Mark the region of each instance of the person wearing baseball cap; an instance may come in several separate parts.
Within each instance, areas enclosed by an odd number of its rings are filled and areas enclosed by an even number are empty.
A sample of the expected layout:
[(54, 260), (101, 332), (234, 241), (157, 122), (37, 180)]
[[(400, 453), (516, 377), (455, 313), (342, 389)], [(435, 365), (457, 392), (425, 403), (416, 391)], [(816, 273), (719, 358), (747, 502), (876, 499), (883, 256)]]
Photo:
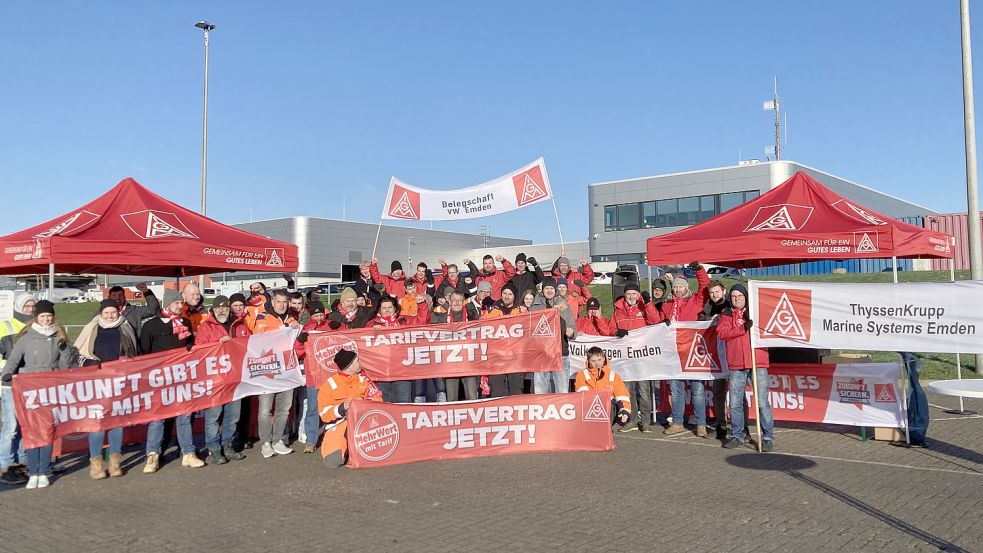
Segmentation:
[(341, 349), (334, 355), (333, 362), (338, 371), (330, 376), (320, 388), (317, 397), (317, 407), (321, 420), (327, 424), (322, 442), (321, 453), (326, 467), (335, 468), (343, 466), (347, 461), (348, 456), (347, 441), (347, 414), (353, 400), (362, 399), (377, 402), (382, 402), (382, 393), (370, 379), (362, 373), (357, 353), (346, 349)]
[[(235, 400), (225, 404), (212, 407), (205, 410), (205, 440), (208, 451), (206, 463), (219, 465), (246, 457), (235, 449), (233, 441), (241, 414), (241, 400)], [(232, 300), (221, 294), (213, 299), (207, 317), (200, 323), (196, 336), (196, 344), (225, 343), (234, 338), (249, 337), (244, 317), (238, 317), (232, 314)], [(244, 296), (240, 295), (244, 301)]]

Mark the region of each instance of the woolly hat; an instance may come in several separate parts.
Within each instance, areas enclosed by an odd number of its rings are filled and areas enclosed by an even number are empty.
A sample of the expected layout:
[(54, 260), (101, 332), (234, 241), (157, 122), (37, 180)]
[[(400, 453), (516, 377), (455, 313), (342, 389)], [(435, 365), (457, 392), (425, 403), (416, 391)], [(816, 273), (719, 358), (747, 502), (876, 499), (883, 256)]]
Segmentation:
[(490, 282), (486, 281), (481, 281), (483, 282), (479, 283), (477, 288), (478, 292), (486, 292), (491, 293), (492, 291), (492, 286)]
[(173, 302), (178, 301), (183, 301), (182, 297), (176, 290), (170, 289), (165, 289), (162, 302), (161, 303), (161, 308), (167, 309)]
[(357, 295), (352, 287), (345, 287), (340, 294), (340, 298), (343, 302), (347, 299), (353, 299), (351, 300), (357, 299)]
[(586, 306), (587, 310), (593, 310), (595, 309), (600, 310), (600, 303), (598, 299), (593, 297), (587, 301)]
[(41, 300), (37, 302), (35, 313), (35, 318), (39, 315), (44, 313), (48, 313), (54, 316), (55, 312), (53, 303), (47, 300)]
[(678, 276), (673, 279), (672, 284), (673, 287), (678, 286), (682, 286), (689, 287), (689, 282), (684, 276)]
[(542, 284), (542, 288), (544, 289), (548, 287), (556, 288), (556, 280), (551, 277), (548, 276), (543, 279)]
[(243, 293), (233, 293), (229, 298), (230, 303), (240, 302), (244, 304), (246, 303), (246, 299)]
[(566, 257), (560, 256), (557, 260), (557, 265), (564, 264), (570, 265), (570, 260)]
[(624, 291), (625, 292), (632, 290), (636, 291), (640, 291), (640, 288), (638, 283), (633, 281), (625, 284)]
[(340, 371), (345, 370), (356, 358), (356, 353), (346, 349), (340, 349), (334, 357), (334, 362)]
[(568, 285), (567, 279), (565, 277), (561, 277), (557, 279), (556, 280), (556, 284), (557, 286), (562, 285)]
[(393, 260), (391, 264), (391, 272), (400, 271), (404, 270), (403, 269), (403, 268), (400, 261), (396, 260)]
[(506, 290), (510, 290), (517, 299), (519, 295), (517, 288), (514, 285), (511, 281), (504, 286), (503, 285), (502, 291), (504, 292)]
[(518, 253), (515, 258), (515, 263), (523, 262), (527, 262), (527, 257), (525, 253)]
[(108, 298), (101, 301), (99, 305), (98, 313), (101, 314), (104, 309), (111, 307), (118, 310), (120, 306), (113, 300)]
[(22, 294), (17, 297), (14, 302), (14, 310), (19, 313), (23, 313), (23, 310), (25, 306), (29, 301), (33, 301), (37, 302), (37, 299), (33, 295), (29, 294)]
[(745, 298), (746, 302), (748, 297), (748, 292), (746, 288), (743, 284), (739, 283), (735, 283), (731, 288), (729, 292), (730, 293), (737, 291), (741, 293)]
[(312, 314), (317, 313), (325, 313), (326, 311), (324, 304), (320, 301), (316, 301), (309, 304), (308, 308)]
[(213, 298), (211, 305), (212, 308), (223, 306), (226, 307), (231, 307), (231, 300), (227, 297), (223, 295), (218, 295)]

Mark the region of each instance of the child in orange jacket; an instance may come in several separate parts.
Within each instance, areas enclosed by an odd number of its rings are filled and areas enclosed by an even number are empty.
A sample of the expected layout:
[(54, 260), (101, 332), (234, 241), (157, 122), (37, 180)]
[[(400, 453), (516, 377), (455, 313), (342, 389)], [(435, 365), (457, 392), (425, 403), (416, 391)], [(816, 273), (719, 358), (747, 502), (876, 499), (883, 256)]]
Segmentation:
[(336, 468), (343, 466), (347, 461), (348, 456), (346, 431), (347, 427), (347, 411), (353, 399), (366, 399), (378, 402), (382, 402), (382, 393), (370, 379), (361, 373), (360, 363), (355, 352), (342, 349), (335, 355), (334, 360), (339, 370), (322, 384), (318, 393), (318, 408), (321, 419), (327, 424), (322, 442), (321, 454), (327, 467)]
[(575, 380), (575, 392), (610, 389), (613, 394), (613, 402), (617, 412), (613, 421), (624, 427), (631, 418), (631, 406), (629, 393), (621, 377), (610, 368), (606, 353), (600, 348), (595, 346), (587, 350), (587, 368), (577, 373)]

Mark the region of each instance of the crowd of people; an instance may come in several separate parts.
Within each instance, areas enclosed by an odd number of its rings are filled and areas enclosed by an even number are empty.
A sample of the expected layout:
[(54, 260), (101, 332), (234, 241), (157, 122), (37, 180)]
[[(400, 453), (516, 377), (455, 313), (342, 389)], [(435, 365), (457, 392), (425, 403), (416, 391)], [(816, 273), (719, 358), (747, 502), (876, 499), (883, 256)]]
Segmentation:
[[(392, 262), (387, 273), (380, 272), (377, 258), (361, 264), (358, 280), (326, 307), (315, 289), (303, 295), (289, 287), (269, 291), (261, 281), (250, 284), (248, 297), (242, 293), (216, 297), (207, 306), (197, 286), (190, 283), (179, 292), (167, 289), (159, 300), (144, 284), (138, 286), (147, 304), (130, 304), (122, 288), (114, 287), (76, 339), (71, 341), (51, 302), (21, 294), (15, 303), (15, 318), (0, 322), (0, 356), (3, 362), (0, 443), (0, 482), (47, 488), (52, 467), (52, 445), (23, 450), (11, 392), (12, 376), (84, 366), (290, 328), (300, 329), (295, 350), (302, 363), (310, 333), (374, 327), (393, 327), (471, 321), (539, 310), (559, 310), (563, 366), (559, 371), (535, 372), (529, 387), (523, 371), (502, 375), (373, 382), (363, 374), (356, 354), (342, 350), (335, 359), (339, 371), (316, 389), (308, 373), (305, 387), (259, 396), (255, 413), (251, 413), (250, 402), (241, 400), (148, 424), (143, 473), (155, 473), (172, 434), (176, 433), (182, 467), (195, 468), (244, 459), (243, 450), (254, 447), (249, 424), (255, 418), (260, 456), (267, 458), (293, 453), (292, 438), (303, 445), (303, 453), (314, 453), (322, 439), (322, 454), (336, 467), (345, 463), (344, 416), (353, 398), (399, 403), (446, 402), (532, 393), (552, 393), (611, 388), (615, 399), (614, 420), (623, 432), (649, 432), (659, 397), (658, 381), (621, 381), (600, 347), (588, 350), (586, 367), (570, 368), (569, 341), (581, 334), (621, 337), (642, 326), (717, 319), (719, 336), (724, 340), (731, 379), (712, 382), (716, 436), (728, 448), (741, 447), (747, 439), (744, 390), (752, 365), (760, 386), (767, 386), (768, 351), (750, 348), (747, 291), (740, 283), (728, 289), (719, 281), (711, 281), (701, 265), (691, 264), (697, 283), (695, 292), (686, 277), (667, 275), (642, 292), (637, 282), (627, 282), (622, 295), (614, 299), (612, 317), (605, 317), (589, 286), (596, 276), (586, 259), (575, 265), (563, 255), (546, 267), (519, 253), (513, 262), (486, 254), (479, 267), (465, 258), (466, 276), (457, 265), (439, 258), (439, 272), (420, 261), (409, 274), (398, 260)], [(703, 381), (670, 380), (672, 420), (663, 431), (669, 437), (687, 432), (684, 408), (689, 395), (695, 418), (692, 432), (707, 438), (706, 399)], [(123, 428), (89, 433), (89, 475), (94, 479), (123, 476), (121, 461)], [(771, 411), (766, 401), (761, 405), (764, 452), (773, 448)], [(193, 438), (193, 417), (204, 417), (206, 459), (201, 459)], [(723, 414), (730, 389), (730, 433)], [(297, 425), (288, 427), (292, 412)]]

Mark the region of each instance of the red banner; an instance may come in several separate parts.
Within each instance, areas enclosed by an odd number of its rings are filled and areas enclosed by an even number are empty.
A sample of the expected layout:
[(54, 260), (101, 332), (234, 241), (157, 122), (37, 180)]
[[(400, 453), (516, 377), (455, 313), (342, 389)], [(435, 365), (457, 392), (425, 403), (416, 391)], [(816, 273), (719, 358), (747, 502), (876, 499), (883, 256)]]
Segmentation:
[(582, 451), (609, 451), (614, 449), (611, 427), (612, 396), (609, 390), (564, 394), (511, 396), (499, 399), (448, 404), (390, 404), (359, 400), (353, 401), (347, 415), (349, 460), (348, 466), (356, 468), (384, 466), (422, 461), (537, 452)]
[(369, 328), (340, 332), (312, 333), (306, 344), (305, 366), (316, 386), (320, 386), (328, 376), (337, 370), (332, 358), (341, 348), (358, 352), (362, 370), (374, 381), (408, 380), (437, 377), (455, 377), (523, 372), (558, 371), (562, 365), (559, 316), (557, 309), (548, 309), (540, 311), (463, 323), (391, 328)]
[(299, 369), (293, 346), (298, 330), (284, 330), (195, 347), (191, 351), (179, 349), (77, 369), (14, 376), (15, 408), (26, 448), (39, 447), (75, 433), (105, 430), (159, 420), (208, 408), (247, 396), (281, 391), (304, 385), (304, 377)]

